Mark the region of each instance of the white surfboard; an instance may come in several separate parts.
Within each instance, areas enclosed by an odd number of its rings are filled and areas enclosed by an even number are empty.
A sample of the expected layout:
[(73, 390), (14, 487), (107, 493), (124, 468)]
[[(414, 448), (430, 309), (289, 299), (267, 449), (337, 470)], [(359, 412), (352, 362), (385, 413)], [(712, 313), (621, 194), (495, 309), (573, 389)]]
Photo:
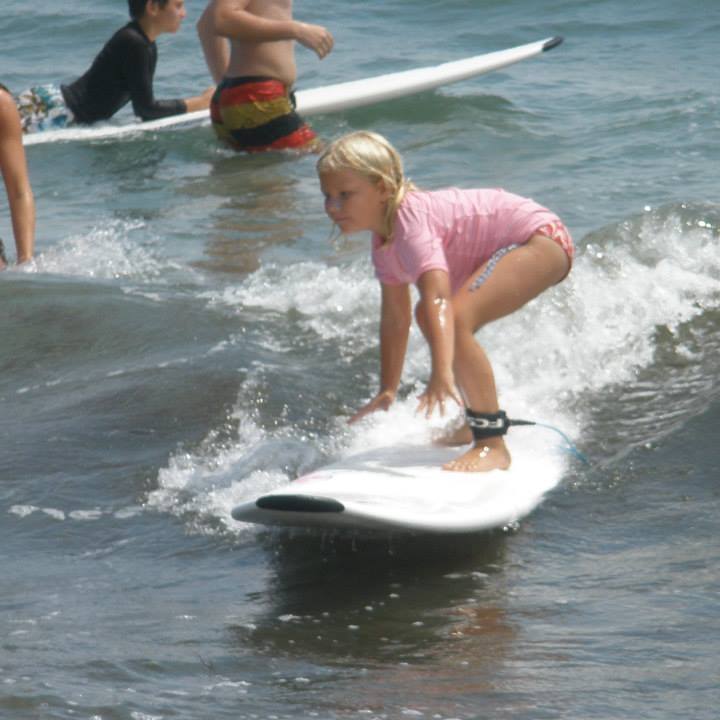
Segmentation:
[[(500, 69), (540, 54), (557, 46), (562, 42), (562, 37), (553, 37), (531, 43), (429, 67), (425, 67), (305, 90), (299, 90), (296, 94), (298, 112), (304, 116), (338, 112), (432, 89)], [(130, 122), (123, 124), (102, 123), (91, 126), (79, 126), (28, 134), (24, 138), (24, 144), (28, 146), (60, 141), (88, 140), (102, 140), (136, 135), (171, 128), (195, 127), (209, 124), (208, 111), (204, 110), (146, 122)]]
[(232, 517), (238, 521), (268, 525), (441, 533), (474, 532), (507, 526), (519, 520), (538, 506), (547, 492), (557, 485), (562, 475), (562, 463), (557, 453), (533, 450), (531, 446), (513, 450), (513, 464), (509, 470), (484, 473), (445, 472), (441, 465), (460, 453), (461, 449), (409, 445), (377, 449), (351, 456), (303, 476), (263, 496), (246, 501), (232, 508)]

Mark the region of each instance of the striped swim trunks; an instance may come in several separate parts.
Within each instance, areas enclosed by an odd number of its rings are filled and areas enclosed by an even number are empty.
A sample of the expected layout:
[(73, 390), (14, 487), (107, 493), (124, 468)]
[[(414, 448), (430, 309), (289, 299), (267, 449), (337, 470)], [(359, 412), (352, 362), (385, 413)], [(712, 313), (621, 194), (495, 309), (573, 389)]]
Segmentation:
[(212, 123), (218, 137), (236, 150), (251, 152), (291, 149), (314, 149), (318, 137), (295, 111), (293, 97), (284, 84), (277, 80), (264, 77), (248, 76), (222, 79), (211, 100), (210, 111)]

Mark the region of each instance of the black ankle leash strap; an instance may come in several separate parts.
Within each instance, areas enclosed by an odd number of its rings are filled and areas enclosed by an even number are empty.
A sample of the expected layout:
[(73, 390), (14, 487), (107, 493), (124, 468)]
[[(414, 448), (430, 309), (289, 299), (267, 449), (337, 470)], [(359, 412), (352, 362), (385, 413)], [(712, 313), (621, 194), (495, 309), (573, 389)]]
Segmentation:
[(511, 426), (524, 425), (535, 425), (533, 421), (511, 419), (507, 417), (506, 412), (501, 410), (496, 413), (480, 413), (466, 408), (466, 421), (471, 430), (475, 440), (505, 435)]
[(581, 453), (567, 435), (554, 426), (539, 422), (508, 418), (506, 412), (501, 410), (496, 413), (480, 413), (466, 408), (466, 421), (472, 432), (474, 440), (478, 441), (487, 438), (505, 435), (511, 426), (530, 425), (547, 428), (559, 434), (564, 440), (566, 444), (565, 450), (574, 455), (586, 465), (590, 464), (586, 457)]

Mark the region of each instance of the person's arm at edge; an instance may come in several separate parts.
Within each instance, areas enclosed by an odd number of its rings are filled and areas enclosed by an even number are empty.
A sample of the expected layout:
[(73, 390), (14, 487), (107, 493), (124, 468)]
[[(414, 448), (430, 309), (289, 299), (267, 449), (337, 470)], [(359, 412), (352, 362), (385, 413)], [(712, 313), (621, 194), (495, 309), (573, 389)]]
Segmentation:
[(368, 414), (381, 409), (386, 411), (394, 401), (401, 378), (408, 343), (412, 314), (409, 286), (405, 284), (394, 285), (381, 283), (380, 357), (380, 390), (374, 398), (350, 418), (349, 422), (354, 422)]
[(29, 260), (33, 257), (35, 230), (35, 207), (34, 198), (29, 178), (24, 148), (22, 142), (22, 130), (20, 120), (14, 100), (7, 92), (0, 90), (0, 165), (10, 208), (18, 264)]

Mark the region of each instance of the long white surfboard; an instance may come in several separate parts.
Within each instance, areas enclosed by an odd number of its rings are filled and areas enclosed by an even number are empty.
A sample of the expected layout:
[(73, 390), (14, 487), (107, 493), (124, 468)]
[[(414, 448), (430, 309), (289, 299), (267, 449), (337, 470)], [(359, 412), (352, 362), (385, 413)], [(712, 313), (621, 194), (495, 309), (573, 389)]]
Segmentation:
[[(555, 47), (562, 42), (562, 37), (553, 37), (523, 45), (446, 63), (305, 90), (299, 90), (296, 94), (298, 112), (305, 116), (338, 112), (433, 89), (506, 67), (523, 60), (531, 58)], [(24, 144), (28, 146), (60, 141), (101, 140), (131, 136), (171, 128), (193, 127), (209, 124), (209, 112), (204, 110), (146, 122), (130, 122), (123, 124), (102, 123), (91, 126), (80, 126), (29, 134), (24, 137)]]
[(405, 446), (377, 449), (349, 457), (303, 476), (263, 496), (250, 499), (235, 506), (232, 511), (233, 519), (244, 522), (295, 527), (340, 528), (431, 533), (451, 533), (474, 532), (507, 526), (518, 521), (539, 505), (547, 492), (557, 485), (562, 475), (562, 462), (557, 452), (547, 452), (547, 442), (535, 448), (524, 442), (522, 447), (513, 450), (513, 464), (509, 470), (486, 473), (449, 472), (442, 469), (441, 465), (459, 454), (459, 449), (430, 446)]

